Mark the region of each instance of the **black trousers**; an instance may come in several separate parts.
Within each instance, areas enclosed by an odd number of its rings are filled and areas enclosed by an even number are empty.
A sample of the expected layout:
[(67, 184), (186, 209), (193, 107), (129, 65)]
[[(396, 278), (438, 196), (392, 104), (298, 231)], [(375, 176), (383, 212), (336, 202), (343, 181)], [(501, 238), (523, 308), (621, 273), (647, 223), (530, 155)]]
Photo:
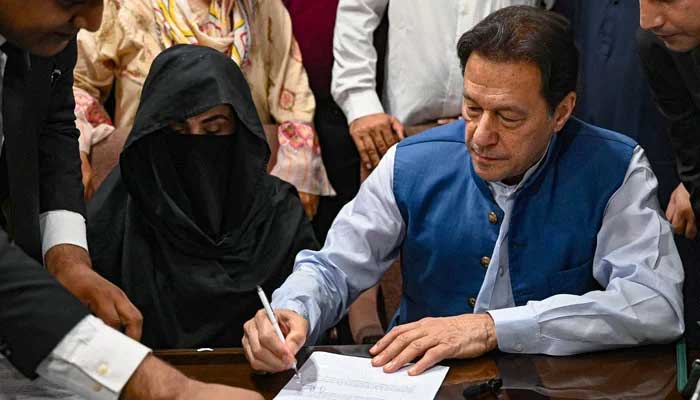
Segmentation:
[(331, 98), (326, 99), (318, 99), (314, 123), (319, 138), (322, 154), (322, 158), (331, 183), (337, 194), (335, 197), (321, 197), (317, 213), (313, 221), (313, 227), (318, 240), (322, 245), (333, 221), (340, 210), (345, 204), (354, 198), (360, 188), (360, 161), (359, 154), (349, 132), (347, 121), (343, 113)]

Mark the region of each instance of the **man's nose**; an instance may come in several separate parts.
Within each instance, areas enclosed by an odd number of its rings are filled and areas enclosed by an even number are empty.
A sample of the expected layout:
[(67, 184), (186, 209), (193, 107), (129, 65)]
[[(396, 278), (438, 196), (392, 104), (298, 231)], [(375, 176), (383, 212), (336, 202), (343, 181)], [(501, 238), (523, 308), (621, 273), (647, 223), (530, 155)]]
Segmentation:
[(663, 26), (665, 22), (665, 18), (662, 6), (655, 0), (640, 0), (640, 27), (645, 30), (654, 30)]
[(496, 127), (495, 129), (496, 121), (496, 116), (489, 112), (484, 112), (477, 122), (476, 129), (472, 138), (472, 143), (480, 147), (487, 147), (495, 145), (498, 141), (498, 135)]

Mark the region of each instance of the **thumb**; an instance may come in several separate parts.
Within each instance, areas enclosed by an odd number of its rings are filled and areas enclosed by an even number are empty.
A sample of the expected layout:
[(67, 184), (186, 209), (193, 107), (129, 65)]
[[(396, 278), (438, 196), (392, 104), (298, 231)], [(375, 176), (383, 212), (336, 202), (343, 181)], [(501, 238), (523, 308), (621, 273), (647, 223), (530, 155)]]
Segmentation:
[(308, 323), (302, 316), (293, 316), (290, 318), (285, 318), (285, 324), (288, 328), (288, 332), (285, 338), (285, 344), (290, 351), (294, 356), (299, 351), (306, 341), (308, 330)]
[(406, 139), (405, 138), (405, 129), (404, 127), (398, 119), (394, 117), (392, 117), (391, 121), (391, 125), (394, 132), (396, 133), (400, 140)]
[(670, 200), (666, 210), (665, 215), (668, 220), (672, 222), (676, 209), (675, 200), (674, 202), (673, 196)]

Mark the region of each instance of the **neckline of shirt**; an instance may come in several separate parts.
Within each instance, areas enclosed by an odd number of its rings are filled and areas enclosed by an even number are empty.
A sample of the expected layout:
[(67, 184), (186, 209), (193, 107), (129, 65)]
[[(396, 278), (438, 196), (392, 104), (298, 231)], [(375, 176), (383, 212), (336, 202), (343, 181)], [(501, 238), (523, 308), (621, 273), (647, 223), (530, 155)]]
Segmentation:
[(550, 137), (547, 147), (538, 161), (529, 168), (526, 171), (519, 183), (514, 185), (510, 185), (506, 184), (501, 181), (487, 181), (488, 184), (492, 192), (498, 192), (501, 194), (505, 194), (509, 195), (514, 193), (518, 191), (537, 170), (542, 163), (546, 156), (548, 152), (549, 147), (551, 144), (552, 140)]

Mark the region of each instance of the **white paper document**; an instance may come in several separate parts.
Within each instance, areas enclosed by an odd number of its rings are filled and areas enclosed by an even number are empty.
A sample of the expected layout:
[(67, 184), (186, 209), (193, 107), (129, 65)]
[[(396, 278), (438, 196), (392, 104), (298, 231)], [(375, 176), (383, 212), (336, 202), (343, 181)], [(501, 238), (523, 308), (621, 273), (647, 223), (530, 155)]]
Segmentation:
[(301, 380), (293, 377), (275, 398), (281, 400), (300, 400), (313, 399), (336, 400), (433, 400), (445, 377), (449, 368), (444, 366), (437, 366), (417, 376), (409, 376), (407, 372), (409, 365), (392, 374), (384, 373), (381, 367), (372, 367), (370, 358), (364, 358), (340, 355), (324, 352), (314, 352), (304, 364), (300, 370)]

